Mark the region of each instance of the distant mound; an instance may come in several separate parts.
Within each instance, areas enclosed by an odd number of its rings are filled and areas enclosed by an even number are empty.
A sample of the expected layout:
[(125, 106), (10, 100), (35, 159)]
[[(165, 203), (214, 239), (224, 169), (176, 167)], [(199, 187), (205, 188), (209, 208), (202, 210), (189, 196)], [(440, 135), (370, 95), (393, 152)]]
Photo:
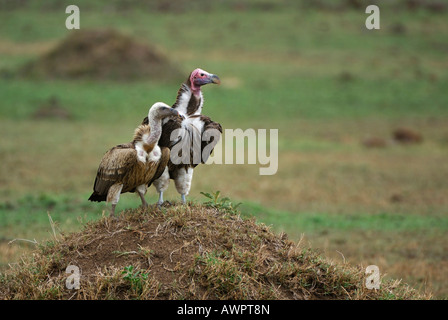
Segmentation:
[[(256, 223), (254, 219), (243, 219), (235, 213), (221, 211), (209, 206), (191, 204), (187, 206), (178, 205), (160, 209), (153, 207), (144, 212), (140, 209), (123, 211), (117, 221), (107, 217), (86, 225), (80, 232), (55, 237), (53, 241), (41, 246), (31, 255), (22, 259), (20, 263), (12, 265), (8, 272), (0, 275), (0, 299), (249, 299), (253, 300), (264, 299), (422, 299), (426, 298), (398, 281), (383, 281), (379, 290), (370, 290), (365, 287), (365, 276), (363, 268), (336, 264), (323, 258), (314, 250), (288, 240), (284, 234), (277, 235), (263, 224)], [(79, 289), (68, 289), (65, 283), (71, 274), (66, 272), (68, 265), (80, 268)]]
[(115, 80), (146, 79), (167, 80), (176, 79), (177, 81), (182, 77), (180, 71), (165, 56), (146, 44), (140, 43), (130, 37), (113, 30), (76, 30), (71, 32), (69, 36), (63, 40), (52, 50), (38, 59), (27, 64), (19, 71), (22, 76), (53, 78), (85, 78)]
[(44, 102), (39, 105), (37, 110), (32, 114), (32, 118), (37, 120), (38, 119), (50, 119), (69, 120), (73, 120), (73, 115), (66, 108), (62, 107), (60, 102), (57, 96), (51, 96), (48, 100)]
[(396, 142), (404, 144), (416, 144), (420, 143), (424, 140), (423, 139), (422, 135), (418, 132), (412, 129), (408, 128), (397, 128), (393, 133), (393, 137)]

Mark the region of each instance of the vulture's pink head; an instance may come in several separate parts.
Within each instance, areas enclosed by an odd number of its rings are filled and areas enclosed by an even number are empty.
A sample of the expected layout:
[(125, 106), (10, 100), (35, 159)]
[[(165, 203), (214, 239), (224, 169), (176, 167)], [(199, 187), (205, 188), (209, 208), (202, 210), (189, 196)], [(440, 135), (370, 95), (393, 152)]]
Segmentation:
[(207, 72), (206, 71), (199, 68), (197, 68), (190, 74), (190, 78), (191, 88), (194, 93), (198, 93), (200, 91), (200, 87), (203, 85), (211, 83), (220, 84), (220, 80), (218, 76)]

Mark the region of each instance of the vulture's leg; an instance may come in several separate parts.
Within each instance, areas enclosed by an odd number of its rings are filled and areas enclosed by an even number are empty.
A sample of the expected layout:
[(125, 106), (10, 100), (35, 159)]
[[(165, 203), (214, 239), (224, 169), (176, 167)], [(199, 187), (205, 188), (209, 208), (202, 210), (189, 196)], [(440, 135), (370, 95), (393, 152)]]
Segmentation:
[(114, 217), (115, 215), (115, 208), (117, 203), (118, 203), (123, 186), (123, 184), (114, 184), (109, 188), (106, 201), (112, 203), (111, 209), (110, 216)]
[(163, 204), (164, 200), (163, 199), (163, 193), (168, 189), (170, 177), (169, 174), (168, 167), (166, 167), (163, 173), (160, 177), (160, 178), (154, 181), (153, 184), (159, 194), (159, 198), (158, 203), (159, 206)]
[(174, 178), (176, 188), (179, 194), (181, 194), (181, 200), (184, 205), (186, 202), (186, 197), (189, 193), (191, 187), (191, 183), (193, 175), (193, 169), (192, 167), (188, 167), (186, 168), (180, 168), (177, 175), (175, 179)]
[(142, 206), (143, 208), (147, 208), (148, 206), (148, 204), (145, 199), (144, 196), (146, 194), (147, 188), (146, 184), (144, 184), (137, 187), (136, 190), (139, 195), (142, 202)]
[(162, 205), (164, 201), (163, 198), (163, 191), (160, 191), (159, 194), (158, 204), (161, 205)]
[(115, 210), (116, 204), (113, 204), (112, 203), (111, 208), (110, 216), (115, 218)]

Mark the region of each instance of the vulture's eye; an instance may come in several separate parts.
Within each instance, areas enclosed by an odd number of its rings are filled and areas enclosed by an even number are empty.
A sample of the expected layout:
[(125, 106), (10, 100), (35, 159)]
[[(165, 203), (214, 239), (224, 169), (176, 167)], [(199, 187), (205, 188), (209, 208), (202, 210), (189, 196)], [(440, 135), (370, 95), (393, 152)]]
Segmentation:
[(203, 74), (202, 72), (200, 75), (201, 77), (205, 75)]

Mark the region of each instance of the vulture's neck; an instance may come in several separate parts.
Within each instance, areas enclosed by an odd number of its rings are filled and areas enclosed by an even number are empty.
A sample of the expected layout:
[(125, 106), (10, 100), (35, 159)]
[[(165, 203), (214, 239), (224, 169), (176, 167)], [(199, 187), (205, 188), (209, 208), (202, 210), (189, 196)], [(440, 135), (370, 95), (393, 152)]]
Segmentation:
[(148, 117), (149, 125), (140, 125), (136, 130), (134, 136), (134, 143), (137, 154), (140, 161), (145, 162), (148, 156), (153, 150), (157, 143), (160, 138), (162, 130), (161, 129), (161, 120), (154, 117)]
[(200, 87), (196, 87), (192, 88), (191, 83), (188, 79), (186, 82), (182, 84), (178, 92), (177, 98), (175, 103), (174, 103), (173, 107), (181, 113), (188, 116), (194, 115), (201, 114), (202, 110), (203, 102), (203, 96)]
[(160, 138), (162, 130), (162, 123), (161, 119), (155, 117), (150, 115), (148, 118), (148, 120), (150, 128), (150, 133), (145, 142), (150, 147), (151, 151), (157, 143)]

